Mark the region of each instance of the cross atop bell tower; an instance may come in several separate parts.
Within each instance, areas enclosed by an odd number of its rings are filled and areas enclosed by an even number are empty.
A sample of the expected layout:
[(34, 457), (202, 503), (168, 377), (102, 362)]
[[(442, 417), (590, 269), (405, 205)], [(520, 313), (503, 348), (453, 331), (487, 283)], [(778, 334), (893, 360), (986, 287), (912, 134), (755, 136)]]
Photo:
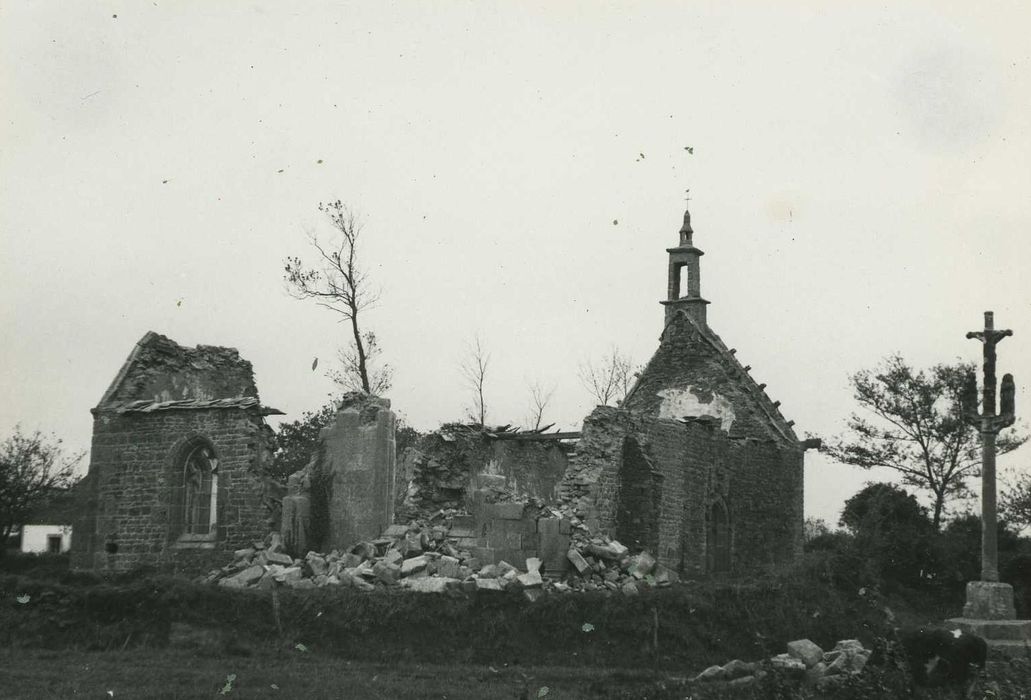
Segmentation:
[(669, 256), (667, 298), (661, 302), (665, 307), (665, 322), (668, 324), (678, 310), (683, 309), (697, 322), (706, 325), (706, 305), (710, 303), (700, 296), (700, 270), (699, 259), (704, 253), (693, 245), (693, 232), (689, 210), (685, 208), (683, 224), (679, 232), (679, 246), (667, 249)]

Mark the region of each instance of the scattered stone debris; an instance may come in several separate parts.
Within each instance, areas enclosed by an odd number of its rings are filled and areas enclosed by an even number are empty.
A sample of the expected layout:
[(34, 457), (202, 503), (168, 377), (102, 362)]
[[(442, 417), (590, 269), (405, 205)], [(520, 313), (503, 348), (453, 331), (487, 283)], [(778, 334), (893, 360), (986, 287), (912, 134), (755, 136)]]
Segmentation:
[[(519, 561), (481, 561), (476, 555), (476, 539), (467, 526), (468, 514), (453, 511), (440, 511), (430, 519), (388, 526), (377, 540), (358, 542), (346, 551), (334, 550), (328, 553), (309, 552), (302, 558), (289, 555), (278, 532), (235, 552), (233, 562), (204, 576), (201, 581), (231, 588), (265, 588), (281, 585), (304, 590), (329, 586), (346, 586), (368, 591), (393, 587), (428, 593), (487, 590), (521, 590), (530, 601), (548, 592), (560, 593), (598, 591), (635, 595), (647, 589), (669, 586), (678, 579), (674, 572), (660, 565), (648, 551), (632, 555), (626, 546), (606, 536), (593, 536), (581, 526), (571, 532), (566, 559), (573, 565), (562, 570), (546, 567), (541, 558), (531, 556)], [(542, 517), (557, 530), (561, 527), (559, 517)]]
[(724, 682), (736, 687), (754, 684), (769, 672), (777, 672), (795, 680), (821, 688), (832, 686), (851, 675), (860, 674), (872, 654), (871, 650), (865, 649), (859, 641), (854, 639), (839, 641), (832, 650), (825, 652), (809, 639), (801, 639), (787, 643), (787, 651), (760, 662), (746, 662), (735, 659), (722, 666), (716, 665), (708, 667), (692, 678), (691, 682)]

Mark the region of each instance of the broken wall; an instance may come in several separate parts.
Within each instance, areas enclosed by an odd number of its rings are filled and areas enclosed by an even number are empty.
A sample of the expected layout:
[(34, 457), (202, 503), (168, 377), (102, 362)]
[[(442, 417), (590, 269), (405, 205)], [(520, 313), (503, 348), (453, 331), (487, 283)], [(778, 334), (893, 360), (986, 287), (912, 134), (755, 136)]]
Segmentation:
[(450, 424), (422, 438), (416, 447), (406, 452), (399, 474), (401, 479), (397, 489), (406, 493), (398, 512), (402, 519), (426, 516), (440, 509), (466, 509), (470, 507), (470, 494), (482, 486), (481, 481), (489, 481), (499, 500), (519, 500), (534, 499), (544, 502), (554, 502), (558, 494), (558, 487), (569, 464), (569, 446), (550, 439), (505, 439), (497, 438), (477, 427)]
[(577, 453), (559, 489), (559, 499), (565, 511), (582, 521), (591, 531), (608, 533), (634, 550), (646, 549), (655, 553), (661, 564), (693, 576), (706, 573), (713, 553), (707, 518), (713, 503), (720, 502), (729, 512), (729, 557), (731, 570), (742, 571), (791, 560), (801, 553), (803, 513), (803, 449), (752, 438), (732, 439), (720, 430), (718, 420), (674, 421), (610, 407), (598, 407), (585, 421)]

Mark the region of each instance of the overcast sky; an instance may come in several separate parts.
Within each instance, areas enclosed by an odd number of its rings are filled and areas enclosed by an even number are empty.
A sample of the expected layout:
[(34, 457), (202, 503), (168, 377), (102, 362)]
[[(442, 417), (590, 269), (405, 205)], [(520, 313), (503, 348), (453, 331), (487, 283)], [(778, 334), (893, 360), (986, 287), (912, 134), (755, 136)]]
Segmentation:
[[(490, 421), (520, 423), (526, 414), (530, 381), (556, 387), (550, 419), (575, 430), (592, 405), (576, 376), (578, 364), (617, 346), (643, 363), (655, 349), (662, 324), (667, 246), (675, 245), (688, 186), (710, 322), (801, 432), (827, 436), (839, 431), (852, 407), (847, 375), (897, 351), (917, 365), (979, 357), (980, 344), (963, 338), (989, 308), (1015, 335), (1000, 345), (1000, 370), (1016, 374), (1019, 407), (1031, 405), (1031, 51), (1023, 2), (868, 3), (479, 2), (7, 2), (0, 5), (0, 329), (0, 436), (16, 425), (59, 434), (71, 449), (88, 449), (94, 407), (136, 341), (150, 329), (186, 344), (232, 345), (253, 363), (262, 400), (294, 417), (323, 404), (333, 386), (323, 375), (348, 332), (329, 312), (287, 296), (282, 280), (283, 257), (306, 252), (306, 230), (325, 230), (317, 203), (339, 198), (363, 214), (363, 258), (383, 296), (368, 318), (396, 371), (393, 406), (420, 430), (461, 417), (471, 400), (457, 368), (469, 340), (478, 332), (492, 354), (486, 390)], [(875, 475), (807, 455), (806, 512), (835, 521), (843, 500)], [(1030, 465), (1019, 453), (1003, 460), (1010, 470)]]

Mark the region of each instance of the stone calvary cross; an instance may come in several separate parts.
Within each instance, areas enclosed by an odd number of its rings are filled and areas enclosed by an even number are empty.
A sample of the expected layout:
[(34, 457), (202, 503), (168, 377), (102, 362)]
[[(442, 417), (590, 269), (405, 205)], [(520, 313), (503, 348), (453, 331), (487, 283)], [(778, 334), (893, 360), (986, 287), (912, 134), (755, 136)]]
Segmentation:
[(1031, 637), (1031, 622), (1015, 620), (1018, 614), (1013, 606), (1013, 589), (999, 581), (999, 555), (997, 537), (997, 516), (995, 498), (995, 438), (999, 431), (1013, 424), (1013, 394), (1013, 375), (1003, 375), (999, 409), (996, 413), (995, 347), (1003, 338), (1012, 335), (1012, 331), (996, 331), (993, 311), (985, 311), (985, 330), (968, 333), (966, 337), (980, 340), (984, 346), (985, 365), (980, 410), (977, 410), (977, 384), (972, 372), (968, 378), (962, 394), (964, 419), (976, 428), (982, 444), (982, 478), (980, 482), (980, 496), (982, 539), (980, 550), (980, 580), (968, 581), (963, 618), (949, 621), (959, 627), (987, 638), (991, 644), (995, 641), (1026, 639)]

